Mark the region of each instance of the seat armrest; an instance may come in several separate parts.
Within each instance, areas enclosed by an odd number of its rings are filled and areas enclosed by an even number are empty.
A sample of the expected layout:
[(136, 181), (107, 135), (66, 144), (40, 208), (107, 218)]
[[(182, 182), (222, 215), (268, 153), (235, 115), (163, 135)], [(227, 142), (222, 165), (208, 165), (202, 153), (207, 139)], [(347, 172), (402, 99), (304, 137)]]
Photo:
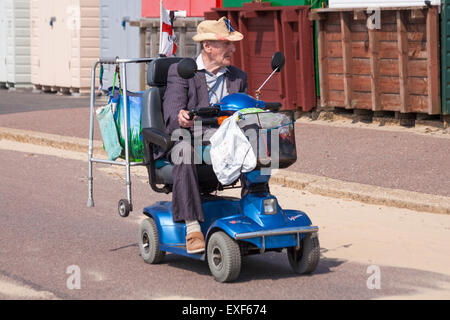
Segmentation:
[(171, 139), (169, 135), (168, 135), (164, 132), (158, 129), (154, 128), (144, 128), (142, 131), (143, 139), (148, 142), (155, 145), (159, 146), (162, 150), (164, 153), (172, 147), (174, 143)]

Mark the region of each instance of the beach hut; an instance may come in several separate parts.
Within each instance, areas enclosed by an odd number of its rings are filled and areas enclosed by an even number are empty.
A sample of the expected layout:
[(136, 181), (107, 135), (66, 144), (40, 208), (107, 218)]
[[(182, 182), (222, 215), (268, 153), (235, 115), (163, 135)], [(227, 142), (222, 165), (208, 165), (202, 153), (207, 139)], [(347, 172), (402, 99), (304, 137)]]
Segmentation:
[[(140, 57), (140, 49), (139, 28), (130, 27), (130, 21), (140, 20), (141, 16), (141, 0), (130, 0), (126, 1), (120, 0), (100, 0), (100, 17), (101, 21), (100, 30), (100, 55), (104, 58), (116, 57), (125, 58), (136, 58)], [(139, 64), (129, 64), (127, 67), (127, 86), (130, 91), (138, 91), (140, 86), (139, 79)], [(112, 85), (113, 81), (115, 66), (111, 65), (104, 65), (104, 71), (103, 86), (105, 90)]]
[(17, 88), (31, 86), (30, 79), (30, 0), (0, 0), (0, 87)]
[(100, 0), (31, 0), (31, 30), (32, 82), (36, 88), (45, 91), (56, 91), (66, 93), (88, 93), (90, 89), (91, 67), (100, 55)]

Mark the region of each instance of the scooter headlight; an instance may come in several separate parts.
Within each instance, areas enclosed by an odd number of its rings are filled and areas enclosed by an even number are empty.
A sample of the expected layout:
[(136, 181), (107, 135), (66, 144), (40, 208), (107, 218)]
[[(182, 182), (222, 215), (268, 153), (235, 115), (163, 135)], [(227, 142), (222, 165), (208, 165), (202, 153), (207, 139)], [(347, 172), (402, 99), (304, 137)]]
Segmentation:
[(265, 199), (263, 202), (264, 210), (264, 214), (271, 215), (276, 214), (277, 210), (277, 204), (276, 199), (272, 198), (268, 199)]

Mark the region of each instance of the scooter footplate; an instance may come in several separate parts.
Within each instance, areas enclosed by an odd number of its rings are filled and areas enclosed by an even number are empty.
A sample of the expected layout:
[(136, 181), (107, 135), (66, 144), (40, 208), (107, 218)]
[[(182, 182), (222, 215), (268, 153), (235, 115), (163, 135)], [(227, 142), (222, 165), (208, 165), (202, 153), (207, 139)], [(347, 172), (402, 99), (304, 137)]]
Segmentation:
[(206, 256), (205, 252), (196, 254), (191, 254), (187, 252), (186, 247), (185, 245), (177, 245), (179, 246), (173, 245), (169, 245), (159, 244), (159, 249), (166, 252), (184, 256), (198, 260), (203, 260), (203, 262), (206, 258)]

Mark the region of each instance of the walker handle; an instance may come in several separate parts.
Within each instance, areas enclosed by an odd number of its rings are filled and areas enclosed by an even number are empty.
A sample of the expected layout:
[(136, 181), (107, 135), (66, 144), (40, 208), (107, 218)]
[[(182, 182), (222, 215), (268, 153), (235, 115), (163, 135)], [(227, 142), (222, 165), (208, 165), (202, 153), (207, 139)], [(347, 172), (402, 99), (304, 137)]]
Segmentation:
[(116, 64), (116, 61), (117, 57), (113, 57), (115, 58), (100, 58), (99, 61), (100, 63), (105, 64)]

